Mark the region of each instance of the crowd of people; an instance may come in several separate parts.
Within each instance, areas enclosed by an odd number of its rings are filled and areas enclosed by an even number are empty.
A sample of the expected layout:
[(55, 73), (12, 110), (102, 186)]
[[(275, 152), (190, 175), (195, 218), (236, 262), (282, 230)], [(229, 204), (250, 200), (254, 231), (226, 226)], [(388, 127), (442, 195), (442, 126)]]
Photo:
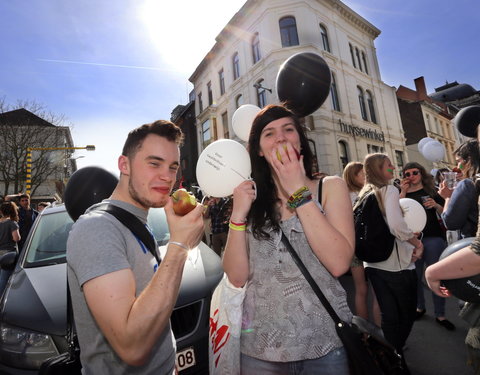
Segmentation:
[[(253, 122), (248, 142), (253, 178), (239, 184), (229, 198), (214, 198), (182, 217), (175, 214), (169, 196), (175, 183), (183, 134), (175, 124), (163, 120), (130, 131), (118, 162), (120, 180), (111, 197), (88, 210), (73, 226), (67, 244), (68, 279), (84, 374), (152, 373), (175, 374), (175, 342), (169, 321), (177, 296), (188, 251), (205, 238), (205, 220), (210, 222), (207, 240), (222, 259), (224, 271), (233, 285), (245, 289), (241, 337), (241, 374), (349, 374), (348, 356), (329, 315), (287, 250), (289, 241), (341, 319), (351, 321), (352, 313), (339, 277), (350, 271), (355, 285), (354, 313), (380, 326), (385, 338), (402, 356), (404, 374), (410, 374), (403, 351), (415, 321), (425, 315), (424, 279), (433, 292), (434, 315), (440, 329), (454, 330), (455, 326), (445, 317), (445, 298), (450, 295), (439, 280), (477, 274), (480, 269), (480, 235), (469, 247), (441, 261), (438, 257), (453, 239), (475, 236), (478, 225), (478, 188), (476, 178), (480, 168), (479, 144), (476, 140), (465, 142), (455, 152), (457, 163), (457, 186), (453, 187), (442, 180), (443, 170), (431, 175), (420, 163), (408, 162), (398, 174), (402, 177), (394, 185), (395, 167), (388, 155), (377, 153), (367, 155), (364, 160), (348, 163), (341, 177), (313, 172), (313, 156), (304, 128), (295, 114), (284, 105), (268, 105), (259, 112)], [(391, 255), (381, 262), (364, 262), (355, 257), (355, 234), (353, 211), (372, 193), (395, 241)], [(106, 205), (113, 205), (133, 215), (144, 224), (150, 207), (164, 207), (170, 232), (166, 254), (160, 263), (156, 254), (145, 251), (145, 246), (113, 216), (100, 208)], [(8, 200), (0, 206), (0, 253), (18, 250), (39, 213), (30, 206), (29, 196), (17, 197), (20, 207)], [(413, 232), (405, 222), (400, 202), (400, 198), (412, 198), (423, 206), (428, 221), (421, 233)], [(473, 364), (480, 368), (480, 328), (471, 328), (468, 342)], [(3, 285), (5, 275), (2, 270), (0, 281)]]

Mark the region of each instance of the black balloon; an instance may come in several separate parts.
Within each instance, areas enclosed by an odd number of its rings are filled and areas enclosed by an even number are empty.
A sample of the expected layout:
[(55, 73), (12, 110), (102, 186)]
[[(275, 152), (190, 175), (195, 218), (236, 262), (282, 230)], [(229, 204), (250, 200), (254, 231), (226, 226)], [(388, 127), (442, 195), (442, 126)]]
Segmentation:
[(301, 117), (311, 114), (321, 106), (329, 95), (331, 82), (331, 72), (325, 60), (320, 56), (314, 53), (299, 53), (292, 56), (281, 65), (276, 80), (276, 87), (279, 100), (286, 103), (289, 108), (297, 115)]
[(475, 138), (477, 135), (477, 128), (480, 123), (480, 105), (473, 105), (464, 108), (459, 111), (456, 115), (453, 121), (459, 132), (465, 136)]
[[(456, 297), (464, 301), (471, 302), (480, 303), (480, 274), (473, 276), (458, 279), (442, 280), (442, 284)], [(470, 237), (455, 242), (448, 246), (443, 252), (440, 257), (440, 260), (466, 247), (470, 246), (474, 239), (474, 237)]]
[(64, 200), (66, 209), (71, 218), (75, 221), (92, 205), (110, 197), (118, 182), (118, 178), (111, 173), (100, 167), (84, 167), (73, 173), (66, 186), (64, 196)]

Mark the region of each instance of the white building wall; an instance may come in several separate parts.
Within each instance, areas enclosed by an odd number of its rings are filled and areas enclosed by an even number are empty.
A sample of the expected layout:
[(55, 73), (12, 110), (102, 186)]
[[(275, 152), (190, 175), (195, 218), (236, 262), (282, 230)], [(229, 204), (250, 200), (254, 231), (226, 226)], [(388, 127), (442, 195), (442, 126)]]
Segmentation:
[[(243, 97), (243, 104), (258, 104), (254, 83), (263, 78), (263, 86), (272, 89), (272, 93), (266, 92), (267, 103), (278, 103), (275, 82), (280, 65), (291, 56), (300, 52), (313, 52), (321, 55), (335, 74), (341, 111), (334, 111), (330, 95), (321, 107), (311, 115), (312, 119), (306, 119), (307, 123), (313, 121), (313, 128), (308, 133), (309, 138), (314, 142), (320, 170), (332, 174), (340, 174), (342, 170), (338, 142), (343, 140), (348, 146), (349, 160), (362, 160), (367, 153), (367, 144), (381, 148), (395, 161), (394, 150), (402, 151), (406, 160), (405, 143), (394, 87), (387, 86), (381, 80), (374, 42), (380, 31), (357, 14), (337, 0), (304, 0), (300, 1), (278, 0), (249, 0), (218, 36), (215, 45), (190, 78), (197, 96), (201, 91), (204, 110), (200, 114), (197, 100), (196, 106), (197, 122), (199, 129), (199, 151), (203, 149), (200, 126), (205, 120), (216, 118), (216, 138), (223, 138), (221, 114), (227, 111), (228, 115), (230, 138), (237, 140), (231, 127), (231, 119), (236, 109), (235, 99), (240, 93)], [(293, 16), (296, 20), (299, 45), (282, 48), (279, 21), (284, 16)], [(357, 85), (373, 93), (377, 124), (362, 119), (357, 92)], [(363, 129), (384, 133), (385, 142), (341, 132), (339, 121), (358, 130)], [(352, 65), (349, 44), (364, 52), (367, 60), (368, 75)], [(257, 31), (260, 38), (261, 60), (254, 65), (251, 49), (251, 39)], [(241, 77), (233, 81), (232, 55), (237, 51), (239, 55)], [(323, 51), (319, 23), (327, 28), (331, 52)], [(218, 72), (223, 68), (226, 92), (220, 97)], [(214, 105), (208, 107), (207, 84), (212, 81)]]

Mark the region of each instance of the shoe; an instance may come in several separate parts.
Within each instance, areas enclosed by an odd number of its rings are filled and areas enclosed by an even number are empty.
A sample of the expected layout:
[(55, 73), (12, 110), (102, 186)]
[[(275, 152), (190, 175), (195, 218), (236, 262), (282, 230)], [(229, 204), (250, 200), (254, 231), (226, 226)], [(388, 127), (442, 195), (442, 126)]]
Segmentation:
[(416, 311), (416, 315), (415, 320), (416, 320), (420, 319), (426, 312), (426, 309), (419, 310), (417, 309)]
[(437, 318), (436, 317), (436, 322), (441, 325), (448, 330), (452, 331), (456, 328), (454, 324), (447, 320), (448, 319), (441, 320)]

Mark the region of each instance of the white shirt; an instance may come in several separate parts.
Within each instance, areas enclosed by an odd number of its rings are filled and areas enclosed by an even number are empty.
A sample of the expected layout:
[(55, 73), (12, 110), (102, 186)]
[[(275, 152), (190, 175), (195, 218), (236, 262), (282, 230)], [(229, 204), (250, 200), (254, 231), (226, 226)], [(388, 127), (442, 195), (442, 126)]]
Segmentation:
[(385, 261), (373, 263), (369, 262), (364, 262), (364, 267), (370, 267), (387, 271), (395, 272), (408, 269), (415, 269), (415, 264), (411, 261), (414, 246), (407, 241), (415, 235), (408, 227), (403, 217), (403, 213), (399, 203), (399, 194), (398, 189), (391, 185), (388, 185), (380, 189), (380, 195), (383, 200), (383, 204), (385, 208), (386, 221), (391, 233), (395, 236), (395, 246), (389, 258)]

